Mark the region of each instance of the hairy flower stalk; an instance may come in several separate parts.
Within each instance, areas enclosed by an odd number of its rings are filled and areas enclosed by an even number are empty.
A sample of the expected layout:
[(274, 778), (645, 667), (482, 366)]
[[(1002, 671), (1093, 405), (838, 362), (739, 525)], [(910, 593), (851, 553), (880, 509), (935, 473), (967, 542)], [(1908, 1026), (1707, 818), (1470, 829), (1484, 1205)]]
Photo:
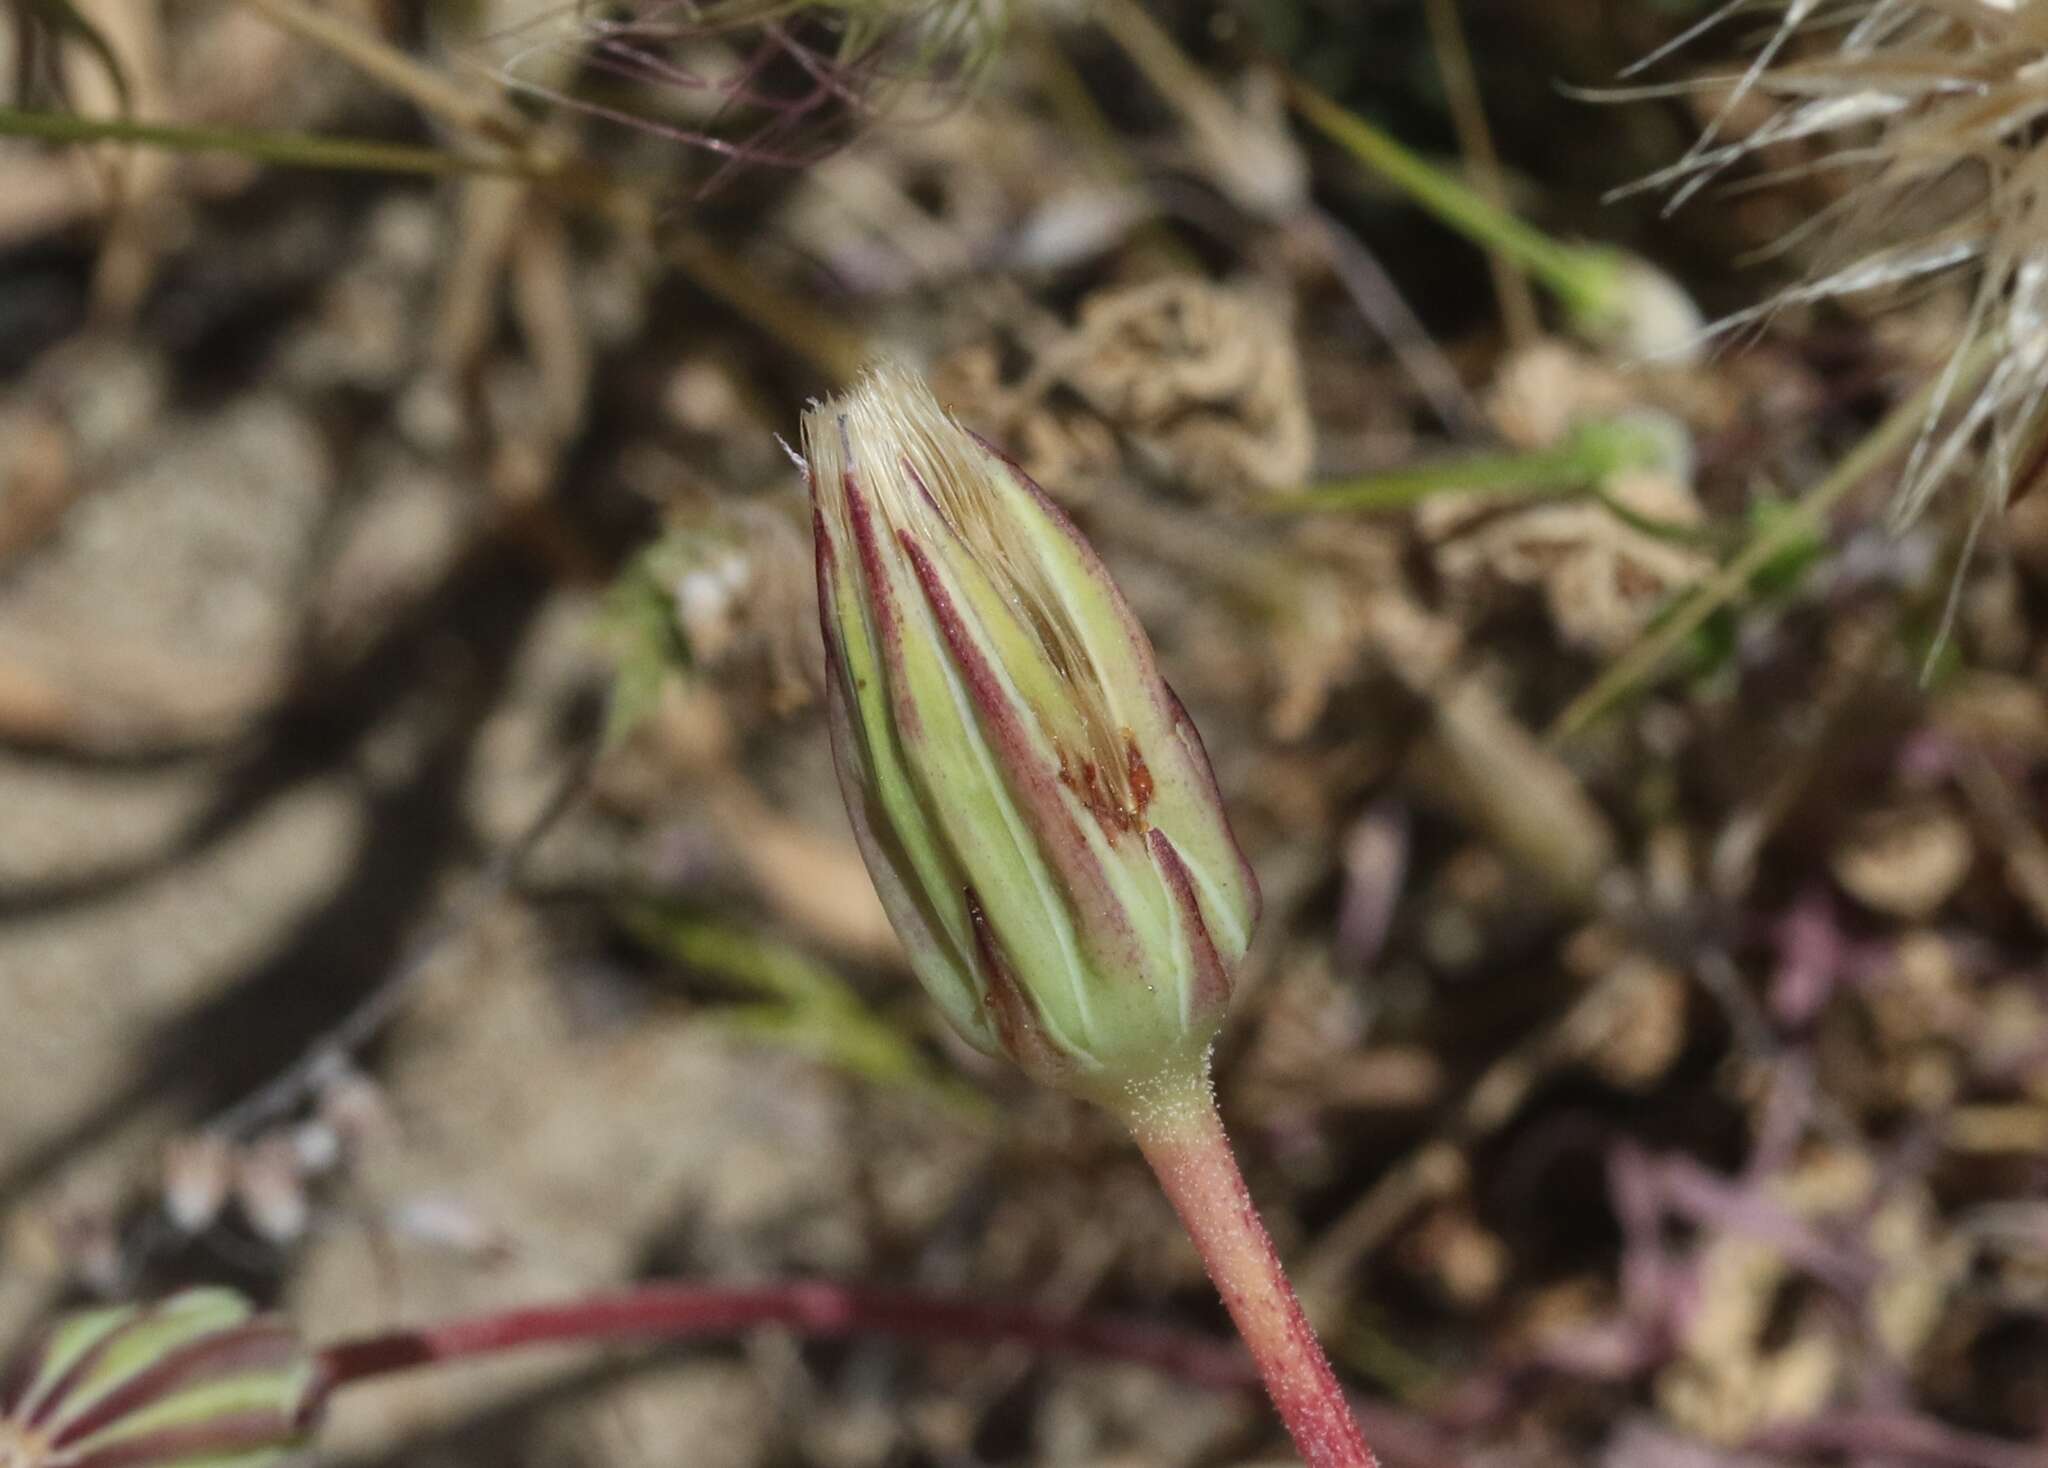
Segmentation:
[(1373, 1462), (1247, 1196), (1211, 1099), (1207, 1059), (1259, 912), (1256, 882), (1234, 840), (1199, 736), (1157, 670), (1149, 642), (1094, 552), (1058, 507), (1011, 462), (953, 421), (914, 374), (884, 366), (844, 397), (813, 406), (804, 418), (834, 753), (853, 826), (873, 879), (921, 981), (961, 1034), (986, 1053), (1006, 1055), (1037, 1080), (1103, 1104), (1129, 1125), (1197, 1244), (1305, 1459), (1316, 1466)]

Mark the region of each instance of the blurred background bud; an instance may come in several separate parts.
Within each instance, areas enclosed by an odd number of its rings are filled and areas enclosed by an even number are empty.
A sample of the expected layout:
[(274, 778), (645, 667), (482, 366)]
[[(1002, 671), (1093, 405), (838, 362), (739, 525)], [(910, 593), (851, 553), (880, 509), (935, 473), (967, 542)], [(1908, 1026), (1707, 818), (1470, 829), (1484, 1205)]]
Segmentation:
[(11, 1468), (251, 1468), (278, 1460), (301, 1442), (316, 1407), (314, 1357), (289, 1327), (273, 1317), (258, 1316), (244, 1298), (226, 1289), (193, 1289), (151, 1305), (107, 1307), (60, 1316), (27, 1343), (0, 1372), (0, 1465)]

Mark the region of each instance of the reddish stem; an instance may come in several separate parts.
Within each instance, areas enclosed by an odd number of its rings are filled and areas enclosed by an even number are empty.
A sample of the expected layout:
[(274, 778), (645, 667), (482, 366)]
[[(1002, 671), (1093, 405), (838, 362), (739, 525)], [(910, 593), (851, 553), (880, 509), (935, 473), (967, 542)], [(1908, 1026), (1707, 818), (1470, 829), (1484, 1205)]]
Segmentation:
[(1126, 1111), (1128, 1124), (1198, 1250), (1257, 1367), (1267, 1389), (1308, 1468), (1378, 1468), (1344, 1394), (1280, 1264), (1249, 1195), (1204, 1074)]
[(1050, 1313), (1023, 1306), (990, 1305), (959, 1297), (801, 1280), (752, 1288), (721, 1289), (676, 1284), (656, 1285), (554, 1305), (532, 1307), (339, 1342), (317, 1352), (322, 1393), (395, 1372), (541, 1345), (584, 1344), (630, 1340), (674, 1340), (725, 1335), (755, 1325), (777, 1324), (814, 1338), (889, 1335), (923, 1340), (1018, 1344), (1047, 1351), (1141, 1363), (1202, 1386), (1224, 1389), (1248, 1386), (1255, 1378), (1243, 1354), (1225, 1342), (1141, 1323)]

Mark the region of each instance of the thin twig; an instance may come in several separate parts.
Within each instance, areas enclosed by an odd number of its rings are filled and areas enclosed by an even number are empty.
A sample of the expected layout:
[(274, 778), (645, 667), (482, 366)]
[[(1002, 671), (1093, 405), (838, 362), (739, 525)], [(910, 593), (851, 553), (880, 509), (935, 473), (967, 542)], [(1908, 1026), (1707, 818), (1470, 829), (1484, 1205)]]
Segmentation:
[(2038, 923), (2048, 927), (2048, 839), (2027, 812), (2027, 803), (1979, 746), (1966, 747), (1957, 763), (1956, 778), (1967, 799), (2002, 847), (2009, 886), (2028, 908)]
[(533, 145), (532, 132), (523, 118), (500, 98), (461, 86), (352, 21), (299, 0), (244, 0), (245, 4), (284, 29), (339, 56), (388, 89), (410, 100), (424, 111), (464, 131), (521, 153)]
[(1442, 1128), (1381, 1177), (1322, 1233), (1296, 1272), (1311, 1316), (1334, 1314), (1357, 1267), (1414, 1213), (1432, 1201), (1457, 1194), (1468, 1181), (1467, 1148), (1511, 1122), (1540, 1084), (1560, 1068), (1606, 1044), (1637, 1009), (1631, 991), (1641, 982), (1633, 970), (1620, 965), (1578, 998), (1561, 1017), (1487, 1066)]
[(1323, 254), (1334, 277), (1367, 323), (1383, 340), (1447, 429), (1461, 433), (1476, 433), (1484, 427), (1484, 416), (1446, 354), (1437, 344), (1377, 258), (1335, 216), (1311, 205), (1295, 220), (1295, 229)]
[(0, 134), (61, 143), (123, 143), (157, 147), (182, 152), (224, 152), (266, 163), (321, 169), (438, 176), (485, 173), (500, 174), (526, 171), (520, 160), (507, 156), (483, 157), (430, 148), (310, 134), (157, 123), (0, 107)]
[(1149, 1323), (1049, 1312), (1026, 1306), (991, 1304), (960, 1296), (817, 1281), (794, 1281), (740, 1289), (661, 1283), (555, 1305), (533, 1307), (337, 1342), (317, 1352), (321, 1394), (410, 1369), (534, 1347), (722, 1337), (759, 1325), (778, 1325), (815, 1339), (887, 1334), (916, 1340), (1019, 1344), (1043, 1351), (1133, 1362), (1210, 1389), (1234, 1391), (1259, 1380), (1246, 1354), (1227, 1341)]
[[(242, 0), (246, 4), (294, 34), (337, 55), (368, 76), (449, 125), (508, 152), (502, 171), (532, 178), (631, 233), (646, 233), (653, 225), (653, 211), (631, 191), (621, 186), (601, 163), (534, 129), (503, 98), (459, 85), (360, 26), (297, 0)], [(679, 233), (664, 243), (667, 262), (836, 380), (851, 379), (866, 354), (857, 336), (806, 303), (777, 291), (700, 237)]]
[(468, 897), (419, 936), (387, 977), (373, 989), (342, 1020), (318, 1038), (286, 1070), (215, 1117), (206, 1130), (222, 1136), (244, 1135), (290, 1111), (340, 1065), (376, 1037), (399, 1013), (449, 943), (470, 932), (479, 918), (515, 884), (533, 850), (583, 793), (595, 763), (597, 748), (594, 742), (580, 752), (525, 829), (491, 860)]
[[(1449, 107), (1473, 187), (1505, 214), (1510, 208), (1498, 155), (1493, 143), (1456, 0), (1427, 0), (1425, 10)], [(1508, 339), (1518, 347), (1533, 342), (1541, 331), (1534, 299), (1526, 276), (1514, 261), (1496, 250), (1488, 250), (1488, 260)]]
[(1948, 1468), (2037, 1468), (2042, 1460), (2041, 1443), (2004, 1440), (1962, 1430), (1933, 1418), (1902, 1411), (1870, 1410), (1836, 1412), (1768, 1429), (1759, 1435), (1753, 1446), (1772, 1453), (1847, 1455), (1851, 1459), (1880, 1459), (1892, 1462), (1918, 1462)]
[(834, 381), (852, 382), (871, 353), (859, 334), (809, 301), (773, 289), (732, 256), (722, 253), (699, 235), (679, 232), (663, 243), (664, 258), (701, 287), (805, 357)]

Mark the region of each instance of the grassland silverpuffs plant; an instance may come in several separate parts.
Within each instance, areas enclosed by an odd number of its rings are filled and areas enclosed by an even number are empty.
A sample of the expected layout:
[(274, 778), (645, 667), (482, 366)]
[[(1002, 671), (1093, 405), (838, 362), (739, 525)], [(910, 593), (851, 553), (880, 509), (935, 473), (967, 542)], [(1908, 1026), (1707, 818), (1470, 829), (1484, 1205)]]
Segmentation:
[(952, 419), (917, 375), (886, 364), (804, 415), (803, 441), (812, 495), (829, 717), (842, 790), (868, 869), (922, 983), (967, 1041), (1008, 1057), (1036, 1080), (1104, 1105), (1129, 1127), (1187, 1227), (1306, 1462), (1323, 1468), (1373, 1461), (1249, 1199), (1211, 1094), (1208, 1056), (1259, 913), (1257, 882), (1237, 846), (1197, 731), (1158, 671), (1151, 644), (1098, 557), (1063, 511), (1008, 459)]

